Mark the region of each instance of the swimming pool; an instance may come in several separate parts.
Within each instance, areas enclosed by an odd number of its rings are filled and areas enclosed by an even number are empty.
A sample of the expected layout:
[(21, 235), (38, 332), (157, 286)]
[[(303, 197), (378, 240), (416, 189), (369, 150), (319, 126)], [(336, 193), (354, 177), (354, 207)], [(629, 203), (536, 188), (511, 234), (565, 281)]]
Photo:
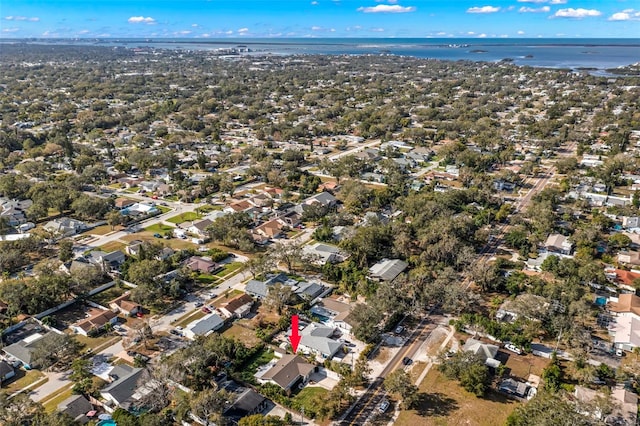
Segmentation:
[(599, 297), (601, 296), (597, 297), (596, 298), (594, 303), (598, 306), (605, 306), (607, 301), (608, 300), (604, 297)]
[(101, 420), (98, 424), (97, 422), (97, 426), (117, 426), (117, 424), (114, 420), (110, 419), (106, 420)]

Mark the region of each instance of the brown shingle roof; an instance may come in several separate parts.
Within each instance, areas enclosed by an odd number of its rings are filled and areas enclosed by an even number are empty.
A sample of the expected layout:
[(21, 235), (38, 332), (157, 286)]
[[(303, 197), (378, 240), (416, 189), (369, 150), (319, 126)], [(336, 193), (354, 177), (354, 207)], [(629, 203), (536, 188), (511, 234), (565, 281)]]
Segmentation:
[(610, 310), (614, 312), (621, 313), (629, 312), (640, 316), (640, 298), (634, 294), (620, 294), (619, 298), (617, 303), (610, 303)]

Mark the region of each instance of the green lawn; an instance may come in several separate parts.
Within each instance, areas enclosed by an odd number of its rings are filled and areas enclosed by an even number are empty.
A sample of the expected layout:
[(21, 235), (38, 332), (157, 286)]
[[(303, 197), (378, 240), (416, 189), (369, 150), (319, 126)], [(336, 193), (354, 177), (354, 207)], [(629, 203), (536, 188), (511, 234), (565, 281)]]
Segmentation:
[(112, 335), (107, 334), (103, 334), (97, 337), (92, 337), (84, 336), (79, 334), (75, 334), (74, 336), (76, 340), (84, 346), (84, 350), (92, 349), (95, 352), (97, 348), (99, 348), (107, 343), (112, 344), (116, 342), (119, 337)]
[(150, 232), (163, 234), (165, 232), (169, 231), (173, 231), (174, 228), (170, 226), (162, 224), (163, 223), (159, 223), (150, 226), (146, 228), (144, 228), (145, 230)]
[(127, 188), (123, 191), (127, 192), (132, 193), (138, 193), (136, 192), (140, 189), (136, 186), (128, 188)]
[(48, 412), (52, 412), (56, 410), (58, 405), (59, 404), (68, 398), (73, 395), (72, 388), (74, 387), (71, 385), (61, 390), (56, 391), (50, 398), (45, 398), (42, 402), (44, 409)]
[(195, 212), (185, 212), (167, 219), (167, 221), (172, 223), (179, 224), (189, 221), (192, 221), (197, 220), (201, 218), (201, 215)]
[(117, 285), (115, 285), (106, 290), (94, 295), (90, 297), (90, 300), (94, 302), (102, 305), (106, 307), (109, 301), (114, 299), (122, 295), (126, 291)]
[(165, 206), (157, 205), (156, 203), (156, 208), (161, 211), (162, 214), (166, 213), (172, 210), (171, 209), (171, 208)]
[(317, 407), (317, 399), (325, 399), (329, 393), (327, 389), (319, 387), (312, 387), (308, 386), (303, 389), (293, 398), (294, 406), (299, 406), (304, 407), (306, 412), (315, 412)]
[(99, 247), (102, 251), (104, 251), (108, 253), (116, 250), (120, 250), (125, 248), (126, 244), (116, 240), (117, 241), (111, 241)]
[(218, 210), (222, 210), (222, 206), (215, 206), (207, 204), (196, 209), (199, 213), (204, 214), (214, 211)]
[(203, 317), (208, 314), (206, 314), (199, 309), (191, 313), (189, 313), (180, 318), (177, 322), (174, 323), (174, 326), (178, 326), (185, 327), (190, 323)]
[(218, 277), (226, 277), (226, 276), (238, 271), (239, 269), (243, 267), (244, 264), (241, 262), (230, 262), (232, 263), (225, 264), (223, 269), (216, 273), (215, 276)]
[[(24, 370), (16, 370), (16, 378), (12, 379), (8, 384), (4, 384), (2, 389), (9, 394), (16, 392), (46, 377), (41, 371), (37, 370), (30, 370), (25, 372)], [(41, 384), (45, 384), (46, 380), (41, 383)]]
[(241, 378), (245, 381), (251, 383), (257, 384), (253, 375), (255, 374), (259, 367), (265, 365), (274, 358), (274, 352), (266, 346), (259, 352), (255, 355), (242, 366), (242, 371), (239, 372)]
[(216, 284), (220, 281), (219, 277), (214, 276), (214, 275), (202, 273), (197, 276), (196, 279), (197, 282), (204, 285), (209, 285)]

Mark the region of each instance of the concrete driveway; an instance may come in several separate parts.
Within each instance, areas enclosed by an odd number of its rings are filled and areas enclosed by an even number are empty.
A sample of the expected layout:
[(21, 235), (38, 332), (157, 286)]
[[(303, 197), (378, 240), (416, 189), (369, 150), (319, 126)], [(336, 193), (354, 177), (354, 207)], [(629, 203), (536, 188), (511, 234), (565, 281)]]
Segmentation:
[(34, 401), (38, 402), (52, 394), (56, 393), (60, 390), (74, 384), (68, 378), (72, 371), (65, 371), (67, 372), (53, 373), (44, 373), (49, 380), (47, 382), (30, 392), (29, 397)]

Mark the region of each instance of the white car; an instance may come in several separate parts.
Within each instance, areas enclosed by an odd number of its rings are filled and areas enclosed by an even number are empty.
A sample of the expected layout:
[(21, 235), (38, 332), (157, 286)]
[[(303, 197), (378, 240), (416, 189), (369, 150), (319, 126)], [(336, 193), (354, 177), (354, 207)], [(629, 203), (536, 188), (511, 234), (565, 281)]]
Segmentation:
[(380, 404), (378, 408), (381, 413), (382, 413), (386, 412), (389, 407), (390, 404), (388, 400), (384, 399)]
[(504, 345), (505, 349), (506, 349), (519, 355), (522, 354), (522, 350), (516, 346), (511, 343), (508, 343)]

